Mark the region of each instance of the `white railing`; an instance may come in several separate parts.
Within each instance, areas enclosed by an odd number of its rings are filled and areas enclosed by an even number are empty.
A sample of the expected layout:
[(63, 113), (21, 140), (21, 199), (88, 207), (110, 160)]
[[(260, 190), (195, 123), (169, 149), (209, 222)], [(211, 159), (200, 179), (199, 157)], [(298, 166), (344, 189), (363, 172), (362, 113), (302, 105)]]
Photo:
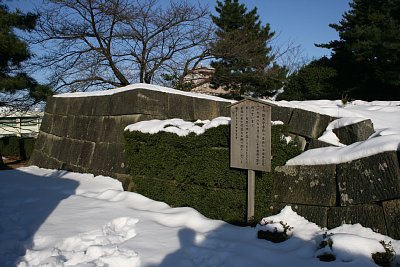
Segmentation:
[(29, 114), (25, 114), (22, 116), (15, 116), (17, 115), (0, 116), (0, 137), (10, 136), (27, 137), (35, 137), (38, 135), (42, 119), (42, 114), (37, 114), (33, 115)]

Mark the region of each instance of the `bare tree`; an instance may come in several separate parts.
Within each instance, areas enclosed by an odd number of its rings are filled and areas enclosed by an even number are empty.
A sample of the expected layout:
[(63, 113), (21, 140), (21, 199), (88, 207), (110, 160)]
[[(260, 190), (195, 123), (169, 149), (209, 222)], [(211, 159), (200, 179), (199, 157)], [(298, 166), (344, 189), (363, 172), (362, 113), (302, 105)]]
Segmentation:
[(85, 91), (94, 87), (109, 88), (128, 85), (133, 82), (142, 82), (146, 83), (159, 82), (162, 73), (174, 71), (184, 75), (209, 56), (207, 48), (213, 32), (213, 26), (210, 20), (208, 8), (199, 4), (191, 4), (186, 1), (172, 1), (168, 3), (156, 0), (47, 0), (42, 10), (37, 10), (41, 13), (36, 37), (33, 43), (45, 47), (45, 53), (39, 57), (36, 63), (38, 67), (48, 69), (51, 73), (50, 78), (57, 91)]

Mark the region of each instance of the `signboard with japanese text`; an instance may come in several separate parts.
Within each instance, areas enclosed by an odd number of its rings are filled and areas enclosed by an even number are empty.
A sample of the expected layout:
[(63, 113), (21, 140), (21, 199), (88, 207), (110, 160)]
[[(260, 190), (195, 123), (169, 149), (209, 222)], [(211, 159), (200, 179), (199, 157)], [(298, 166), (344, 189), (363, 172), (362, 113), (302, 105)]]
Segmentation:
[(231, 134), (230, 157), (230, 166), (234, 168), (238, 168), (259, 171), (264, 171), (269, 172), (271, 169), (271, 106), (264, 102), (257, 100), (249, 99), (245, 99), (230, 106), (231, 116)]

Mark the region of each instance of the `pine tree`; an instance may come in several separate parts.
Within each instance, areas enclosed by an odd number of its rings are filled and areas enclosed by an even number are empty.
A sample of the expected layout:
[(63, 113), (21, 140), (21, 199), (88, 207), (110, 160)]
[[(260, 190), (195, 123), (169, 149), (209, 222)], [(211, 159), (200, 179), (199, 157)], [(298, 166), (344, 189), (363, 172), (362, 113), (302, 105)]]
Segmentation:
[[(24, 62), (31, 58), (31, 54), (29, 50), (26, 42), (22, 40), (15, 34), (14, 29), (18, 29), (24, 31), (30, 31), (34, 29), (37, 17), (37, 15), (29, 13), (25, 15), (18, 11), (14, 12), (9, 12), (8, 8), (0, 3), (0, 106), (6, 106), (21, 109), (27, 107), (28, 103), (27, 100), (32, 98), (35, 102), (44, 100), (51, 93), (51, 89), (47, 86), (41, 85), (34, 79), (27, 74), (21, 71), (21, 67)], [(33, 103), (29, 101), (29, 106)]]
[(216, 32), (217, 40), (213, 43), (211, 48), (213, 56), (217, 59), (210, 64), (215, 70), (212, 79), (211, 84), (214, 88), (221, 87), (227, 90), (231, 90), (238, 94), (249, 93), (257, 96), (266, 95), (271, 95), (282, 86), (282, 83), (286, 76), (287, 70), (274, 63), (274, 59), (271, 55), (271, 47), (267, 45), (274, 35), (270, 28), (269, 23), (262, 27), (256, 8), (248, 12), (244, 4), (239, 4), (238, 0), (225, 0), (224, 3), (217, 1), (216, 11), (220, 16), (212, 16), (213, 21), (218, 28)]
[(341, 88), (342, 93), (347, 93), (351, 98), (355, 98), (367, 100), (387, 100), (400, 99), (400, 0), (354, 0), (350, 4), (351, 10), (345, 13), (339, 24), (329, 25), (339, 33), (340, 39), (324, 44), (317, 46), (333, 49), (331, 61), (337, 72), (337, 87)]
[[(14, 12), (10, 12), (6, 6), (2, 5), (0, 0), (0, 106), (21, 110), (28, 109), (31, 105), (44, 100), (52, 93), (51, 87), (41, 85), (34, 79), (27, 74), (21, 71), (22, 64), (31, 57), (27, 44), (16, 35), (14, 31), (15, 27), (23, 31), (31, 31), (35, 26), (37, 15), (29, 13), (25, 15), (18, 11)], [(2, 154), (0, 150), (0, 165), (3, 165)]]
[(277, 97), (278, 100), (299, 100), (332, 99), (338, 99), (341, 94), (334, 85), (336, 76), (336, 71), (331, 65), (331, 61), (326, 57), (319, 58), (321, 59), (311, 61), (309, 64), (305, 65), (289, 77), (284, 89), (284, 92)]

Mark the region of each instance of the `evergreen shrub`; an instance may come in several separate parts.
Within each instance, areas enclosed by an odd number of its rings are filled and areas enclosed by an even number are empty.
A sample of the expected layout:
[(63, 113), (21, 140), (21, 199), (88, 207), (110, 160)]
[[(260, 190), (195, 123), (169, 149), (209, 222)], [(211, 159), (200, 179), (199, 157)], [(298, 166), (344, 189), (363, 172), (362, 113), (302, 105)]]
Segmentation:
[(17, 157), (22, 160), (26, 160), (29, 159), (33, 151), (36, 139), (32, 138), (23, 138), (15, 136), (10, 136), (8, 137), (4, 137), (0, 139), (0, 148), (2, 156), (9, 157)]
[[(134, 184), (133, 191), (153, 199), (165, 202), (174, 207), (181, 206), (191, 206), (209, 218), (220, 219), (234, 224), (245, 225), (247, 190), (247, 170), (229, 168), (230, 125), (222, 125), (215, 128), (208, 129), (203, 135), (190, 134), (184, 138), (172, 133), (162, 132), (155, 134), (147, 134), (139, 132), (125, 132), (126, 147), (132, 180)], [(282, 165), (289, 159), (300, 153), (299, 149), (292, 143), (287, 144), (281, 137), (285, 130), (284, 125), (272, 126), (272, 167)], [(259, 172), (256, 179), (256, 202), (255, 219), (258, 220), (267, 215), (268, 207), (271, 200), (271, 178), (273, 174)]]

